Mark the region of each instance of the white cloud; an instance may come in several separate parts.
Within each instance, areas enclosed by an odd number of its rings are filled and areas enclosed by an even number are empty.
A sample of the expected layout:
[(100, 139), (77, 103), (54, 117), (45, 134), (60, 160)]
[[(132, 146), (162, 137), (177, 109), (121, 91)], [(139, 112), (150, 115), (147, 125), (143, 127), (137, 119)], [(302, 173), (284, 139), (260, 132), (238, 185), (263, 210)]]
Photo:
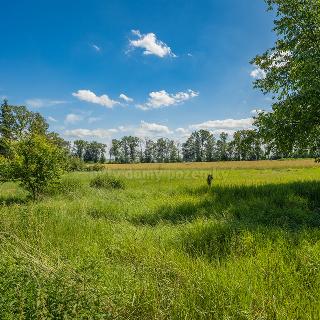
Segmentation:
[(72, 124), (82, 120), (84, 118), (80, 115), (74, 114), (70, 113), (72, 114), (68, 114), (65, 119), (65, 123), (69, 123)]
[(218, 136), (222, 133), (225, 133), (229, 135), (230, 136), (231, 136), (238, 130), (226, 129), (217, 129), (215, 130), (209, 130), (213, 135)]
[(72, 95), (82, 101), (90, 102), (91, 103), (98, 104), (104, 106), (108, 108), (113, 108), (115, 105), (120, 104), (118, 101), (115, 101), (109, 98), (108, 95), (105, 94), (101, 96), (98, 96), (93, 92), (89, 90), (79, 90), (75, 93), (72, 93)]
[(98, 45), (94, 44), (91, 45), (91, 46), (95, 51), (100, 52), (101, 50), (101, 49)]
[(248, 118), (244, 119), (235, 119), (215, 120), (211, 120), (198, 124), (194, 124), (190, 126), (191, 129), (200, 130), (200, 129), (211, 130), (221, 130), (219, 129), (226, 130), (230, 130), (247, 129), (251, 127), (253, 123), (253, 119), (251, 118)]
[(58, 122), (56, 119), (50, 116), (49, 115), (48, 120), (51, 122)]
[(184, 134), (188, 132), (188, 130), (184, 128), (180, 128), (182, 127), (175, 129), (176, 132), (180, 134)]
[(122, 93), (123, 94), (120, 94), (119, 98), (120, 98), (129, 103), (129, 102), (133, 102), (135, 100), (133, 99)]
[(169, 135), (173, 133), (167, 126), (155, 123), (150, 123), (143, 121), (141, 121), (140, 126), (136, 129), (134, 130), (134, 134), (138, 136), (139, 137), (147, 137), (154, 138), (161, 137)]
[(198, 96), (200, 94), (197, 92), (193, 91), (189, 89), (188, 91), (184, 92), (179, 92), (175, 94), (170, 94), (163, 90), (156, 92), (151, 92), (149, 95), (148, 101), (144, 104), (140, 105), (137, 105), (137, 107), (143, 110), (157, 109), (160, 108), (172, 106), (186, 101)]
[(114, 134), (118, 132), (118, 130), (116, 129), (93, 129), (95, 130), (86, 129), (78, 128), (80, 129), (66, 130), (64, 133), (64, 135), (68, 137), (81, 138), (108, 138)]
[(177, 138), (181, 141), (185, 141), (190, 135), (191, 134), (190, 130), (185, 128), (180, 127), (175, 129), (175, 134), (176, 138)]
[(138, 37), (138, 39), (136, 40), (129, 40), (130, 46), (134, 48), (142, 48), (144, 49), (143, 54), (146, 55), (155, 55), (161, 58), (163, 58), (166, 56), (176, 57), (176, 56), (172, 51), (170, 47), (168, 46), (163, 42), (157, 39), (156, 35), (153, 33), (141, 34), (139, 30), (132, 30), (132, 34)]
[(265, 79), (266, 75), (266, 72), (260, 68), (258, 68), (254, 69), (252, 72), (251, 70), (250, 76), (255, 79)]
[(27, 106), (35, 108), (47, 107), (56, 105), (68, 103), (66, 101), (60, 100), (42, 99), (38, 98), (34, 98), (32, 99), (27, 99), (25, 102)]

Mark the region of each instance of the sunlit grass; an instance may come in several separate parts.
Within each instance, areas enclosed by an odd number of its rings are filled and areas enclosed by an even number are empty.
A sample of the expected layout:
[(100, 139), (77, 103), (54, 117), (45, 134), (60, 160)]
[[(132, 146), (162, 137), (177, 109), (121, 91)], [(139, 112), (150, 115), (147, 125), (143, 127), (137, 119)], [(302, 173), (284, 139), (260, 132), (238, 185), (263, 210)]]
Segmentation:
[[(28, 201), (24, 192), (14, 184), (4, 184), (0, 187), (2, 203), (0, 209), (0, 319), (41, 319), (45, 318), (92, 319), (320, 319), (320, 168), (300, 168), (290, 165), (301, 161), (288, 161), (286, 166), (271, 169), (264, 166), (235, 170), (211, 168), (188, 169), (179, 164), (179, 170), (158, 170), (152, 165), (144, 170), (107, 170), (108, 175), (119, 177), (125, 182), (125, 189), (90, 188), (91, 179), (102, 173), (74, 173), (66, 175), (60, 188), (52, 190), (37, 203)], [(212, 172), (214, 176), (213, 186), (209, 190), (206, 184), (206, 175)]]
[(182, 163), (148, 163), (126, 164), (106, 164), (105, 167), (112, 170), (164, 170), (197, 169), (209, 170), (214, 169), (265, 169), (298, 168), (320, 167), (313, 159), (284, 159), (282, 160), (270, 160), (248, 161), (236, 161), (214, 162), (204, 162)]

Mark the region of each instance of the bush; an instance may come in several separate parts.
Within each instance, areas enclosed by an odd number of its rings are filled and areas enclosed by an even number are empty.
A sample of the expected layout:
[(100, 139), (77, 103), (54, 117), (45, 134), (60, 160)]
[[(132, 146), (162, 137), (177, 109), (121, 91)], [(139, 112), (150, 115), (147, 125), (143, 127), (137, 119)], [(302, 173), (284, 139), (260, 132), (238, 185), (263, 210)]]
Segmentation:
[(86, 167), (86, 171), (98, 171), (96, 172), (101, 171), (105, 170), (105, 168), (103, 164), (95, 163), (97, 164), (89, 165)]
[(86, 167), (86, 166), (83, 160), (77, 157), (70, 157), (68, 163), (68, 171), (85, 171)]
[(56, 186), (60, 181), (61, 176), (64, 170), (65, 162), (65, 155), (63, 150), (49, 140), (45, 135), (33, 134), (17, 142), (13, 142), (10, 147), (11, 154), (9, 159), (5, 162), (1, 160), (1, 166), (10, 171), (5, 171), (4, 178), (11, 180), (18, 180), (21, 186), (25, 188), (31, 195), (34, 200), (42, 194), (50, 187)]
[(105, 189), (123, 189), (125, 188), (125, 184), (123, 180), (117, 177), (106, 175), (99, 175), (97, 176), (91, 180), (90, 185), (90, 186), (94, 188)]

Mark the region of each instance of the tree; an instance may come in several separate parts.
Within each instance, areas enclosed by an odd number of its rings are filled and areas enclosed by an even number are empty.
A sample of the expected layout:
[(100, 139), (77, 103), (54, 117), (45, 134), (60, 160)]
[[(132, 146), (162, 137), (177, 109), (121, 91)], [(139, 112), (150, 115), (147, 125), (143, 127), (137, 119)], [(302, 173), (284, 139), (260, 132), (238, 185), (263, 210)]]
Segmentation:
[(73, 143), (73, 155), (78, 158), (83, 160), (84, 159), (84, 155), (88, 144), (88, 142), (83, 140), (75, 140)]
[(309, 139), (319, 131), (320, 119), (319, 97), (320, 91), (320, 0), (266, 0), (269, 10), (274, 10), (277, 16), (274, 30), (278, 38), (274, 47), (263, 54), (255, 57), (252, 62), (260, 68), (261, 78), (256, 80), (254, 85), (264, 93), (272, 95), (274, 102), (272, 107), (273, 111), (269, 113), (263, 112), (258, 115), (255, 122), (267, 143), (274, 145), (280, 151), (288, 154), (298, 145), (304, 145), (310, 143)]
[(121, 143), (120, 141), (116, 139), (112, 139), (111, 147), (109, 151), (110, 159), (110, 161), (113, 156), (115, 162), (121, 162)]
[(34, 133), (18, 141), (13, 141), (10, 146), (10, 155), (6, 160), (3, 156), (1, 161), (2, 177), (8, 180), (17, 180), (29, 192), (34, 200), (50, 186), (58, 182), (64, 170), (65, 160), (65, 152), (45, 136)]
[(130, 136), (129, 136), (125, 138), (127, 138), (127, 142), (129, 147), (129, 162), (132, 163), (136, 162), (136, 161), (138, 157), (138, 149), (140, 140), (138, 137)]
[(156, 143), (156, 159), (158, 163), (168, 162), (167, 159), (168, 159), (167, 152), (167, 143), (166, 139), (162, 138), (159, 138)]
[(85, 146), (84, 153), (83, 157), (84, 161), (88, 162), (92, 162), (96, 163), (101, 162), (105, 162), (105, 152), (106, 146), (105, 144), (94, 141), (87, 143), (83, 146)]
[(224, 132), (222, 132), (219, 137), (216, 144), (216, 149), (217, 159), (221, 161), (225, 161), (228, 160), (228, 139), (228, 134)]
[(144, 152), (143, 161), (147, 163), (152, 163), (156, 161), (156, 154), (155, 156), (156, 150), (156, 143), (150, 139), (146, 139), (145, 143), (145, 147)]
[(185, 161), (196, 161), (200, 162), (205, 161), (212, 161), (214, 157), (214, 152), (215, 140), (213, 136), (209, 131), (201, 129), (201, 130), (193, 132), (191, 135), (183, 145), (183, 156)]

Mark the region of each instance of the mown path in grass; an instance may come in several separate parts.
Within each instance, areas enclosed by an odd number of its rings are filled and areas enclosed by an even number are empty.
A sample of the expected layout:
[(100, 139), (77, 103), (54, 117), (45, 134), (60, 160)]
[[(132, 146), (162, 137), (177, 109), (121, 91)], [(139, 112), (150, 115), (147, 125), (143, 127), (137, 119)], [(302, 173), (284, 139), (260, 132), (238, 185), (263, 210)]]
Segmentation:
[(285, 168), (273, 169), (213, 170), (215, 179), (212, 189), (208, 189), (205, 182), (207, 170), (113, 171), (107, 174), (123, 179), (127, 187), (123, 190), (96, 189), (90, 187), (90, 182), (98, 173), (76, 173), (66, 175), (59, 190), (52, 191), (37, 203), (28, 202), (24, 192), (13, 184), (1, 185), (0, 233), (0, 319), (26, 318), (109, 319), (320, 319), (320, 168)]

